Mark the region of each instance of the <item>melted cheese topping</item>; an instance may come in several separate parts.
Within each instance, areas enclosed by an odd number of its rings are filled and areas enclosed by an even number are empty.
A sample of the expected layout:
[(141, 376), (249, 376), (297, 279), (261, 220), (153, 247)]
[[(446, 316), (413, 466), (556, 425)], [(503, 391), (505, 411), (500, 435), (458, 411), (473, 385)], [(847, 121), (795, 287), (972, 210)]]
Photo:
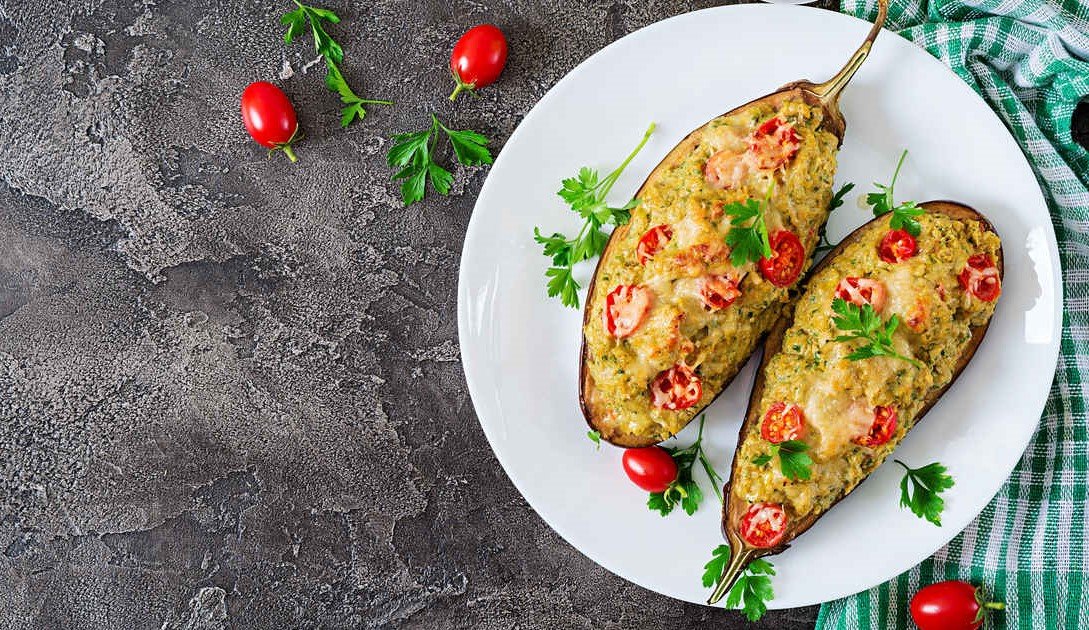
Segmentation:
[[(714, 119), (677, 148), (688, 153), (674, 156), (670, 167), (657, 169), (640, 192), (640, 205), (632, 210), (630, 223), (616, 231), (598, 268), (595, 287), (588, 300), (589, 315), (585, 329), (588, 374), (593, 386), (587, 401), (605, 438), (626, 434), (662, 440), (677, 432), (717, 395), (753, 352), (757, 343), (777, 319), (788, 300), (788, 289), (768, 284), (751, 263), (737, 269), (730, 263), (725, 237), (731, 226), (722, 204), (755, 198), (763, 200), (773, 182), (775, 187), (763, 217), (771, 229), (789, 229), (799, 237), (809, 258), (816, 244), (819, 229), (827, 217), (835, 168), (836, 136), (820, 128), (824, 112), (800, 101), (785, 101), (776, 109), (761, 103), (729, 116)], [(723, 151), (747, 152), (747, 138), (757, 126), (777, 115), (792, 126), (800, 138), (799, 150), (787, 164), (776, 169), (748, 171), (741, 184), (728, 190), (709, 184), (703, 170), (709, 158)], [(629, 338), (617, 339), (605, 333), (601, 315), (605, 296), (619, 284), (644, 284), (655, 292), (654, 306), (642, 325)], [(682, 362), (693, 368), (703, 384), (703, 395), (695, 406), (677, 412), (653, 407), (648, 387), (658, 373)], [(710, 275), (728, 275), (738, 280), (742, 295), (726, 308), (708, 311), (700, 298), (698, 279)], [(650, 228), (669, 224), (674, 236), (653, 258), (641, 265), (635, 252), (640, 239)]]
[[(765, 369), (765, 386), (760, 402), (761, 414), (777, 401), (800, 404), (808, 429), (804, 437), (814, 461), (810, 480), (787, 480), (778, 470), (778, 459), (761, 468), (752, 463), (753, 458), (768, 451), (770, 445), (760, 437), (758, 422), (743, 438), (733, 490), (750, 503), (767, 501), (784, 504), (793, 518), (829, 508), (837, 498), (850, 491), (890, 454), (914, 423), (925, 402), (951, 381), (957, 360), (967, 348), (973, 328), (987, 323), (996, 305), (967, 295), (956, 280), (970, 255), (984, 251), (998, 260), (999, 238), (975, 221), (963, 222), (940, 214), (920, 216), (919, 254), (901, 263), (885, 263), (877, 256), (877, 244), (888, 228), (880, 221), (809, 281), (806, 291), (796, 305), (794, 323), (785, 335), (781, 351), (769, 360)], [(894, 313), (903, 320), (892, 339), (897, 352), (923, 362), (922, 370), (897, 358), (879, 357), (853, 361), (846, 357), (863, 342), (835, 342), (840, 332), (832, 322), (831, 306), (838, 283), (847, 276), (872, 278), (883, 283), (888, 290), (888, 303), (880, 314), (885, 321)], [(851, 440), (866, 433), (873, 421), (875, 406), (892, 406), (898, 411), (897, 429), (889, 442), (871, 449), (857, 445)], [(909, 317), (922, 314), (917, 326), (908, 326)]]

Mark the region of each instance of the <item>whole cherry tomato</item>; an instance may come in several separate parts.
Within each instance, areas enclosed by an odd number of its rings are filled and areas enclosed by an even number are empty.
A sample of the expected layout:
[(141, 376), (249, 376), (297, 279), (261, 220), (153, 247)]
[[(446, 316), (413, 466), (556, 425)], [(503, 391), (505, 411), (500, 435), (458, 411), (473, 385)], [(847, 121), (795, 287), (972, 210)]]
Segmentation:
[(652, 493), (663, 492), (677, 478), (678, 470), (675, 460), (667, 451), (657, 446), (650, 447), (626, 449), (622, 457), (622, 463), (625, 471), (630, 480), (642, 489)]
[(449, 100), (454, 100), (464, 90), (473, 90), (490, 85), (495, 82), (505, 67), (508, 51), (507, 42), (501, 30), (492, 24), (481, 24), (467, 31), (456, 43), (453, 49), (450, 61), (450, 67), (457, 84)]
[(271, 83), (260, 81), (250, 84), (244, 91), (241, 98), (242, 118), (249, 134), (260, 144), (271, 151), (282, 150), (292, 163), (297, 159), (291, 144), (297, 139), (298, 125), (295, 110), (283, 91)]
[(962, 581), (945, 581), (924, 587), (917, 592), (910, 602), (910, 613), (919, 630), (976, 630), (982, 626), (987, 611), (1004, 609), (1004, 603), (987, 601), (979, 588)]

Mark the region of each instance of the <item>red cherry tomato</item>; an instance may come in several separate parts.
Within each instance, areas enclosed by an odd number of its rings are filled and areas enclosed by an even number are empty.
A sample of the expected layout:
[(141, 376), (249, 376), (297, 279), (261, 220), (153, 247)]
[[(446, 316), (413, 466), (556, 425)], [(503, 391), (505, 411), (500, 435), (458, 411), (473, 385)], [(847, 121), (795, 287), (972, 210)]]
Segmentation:
[(975, 254), (968, 258), (966, 265), (958, 276), (958, 281), (963, 289), (980, 300), (989, 302), (997, 299), (1001, 292), (1001, 281), (999, 272), (991, 256), (987, 254)]
[(805, 426), (805, 420), (803, 411), (798, 405), (781, 402), (774, 402), (765, 414), (761, 426), (761, 437), (771, 443), (778, 444), (785, 441), (797, 439), (802, 436)]
[(887, 443), (892, 437), (896, 431), (898, 420), (897, 410), (893, 407), (885, 406), (876, 406), (874, 410), (874, 419), (867, 433), (852, 439), (854, 443), (867, 448), (872, 448)]
[(607, 295), (603, 316), (605, 328), (609, 334), (618, 339), (630, 336), (640, 325), (652, 306), (654, 295), (650, 289), (642, 285), (619, 285)]
[(663, 492), (677, 478), (678, 468), (674, 459), (667, 451), (657, 446), (650, 447), (626, 449), (622, 457), (622, 463), (625, 471), (630, 480), (642, 489), (652, 493)]
[(655, 407), (667, 410), (680, 410), (688, 408), (696, 404), (702, 396), (702, 382), (692, 369), (682, 363), (679, 363), (657, 375), (650, 385), (652, 400)]
[(797, 236), (788, 230), (780, 230), (771, 235), (769, 241), (772, 251), (772, 256), (768, 258), (761, 258), (758, 262), (758, 267), (761, 275), (775, 286), (784, 287), (793, 284), (799, 276), (805, 263), (805, 250)]
[(912, 258), (917, 252), (917, 243), (915, 238), (905, 230), (898, 229), (896, 230), (891, 230), (881, 239), (878, 249), (879, 256), (884, 262), (891, 263), (897, 263)]
[(740, 522), (739, 531), (741, 538), (754, 547), (765, 548), (773, 547), (779, 543), (785, 535), (788, 518), (786, 512), (780, 504), (763, 502), (751, 505), (742, 517)]
[(867, 278), (846, 277), (838, 284), (835, 292), (837, 297), (858, 306), (869, 304), (876, 311), (881, 311), (886, 303), (887, 291), (884, 285), (879, 281)]
[(449, 100), (455, 100), (459, 93), (466, 89), (473, 90), (490, 85), (495, 82), (505, 67), (508, 51), (507, 41), (501, 30), (492, 24), (482, 24), (470, 29), (456, 42), (451, 55), (450, 66), (457, 84)]
[(699, 294), (705, 309), (711, 311), (721, 310), (731, 305), (741, 294), (736, 281), (733, 277), (725, 275), (705, 276), (699, 280)]
[(247, 130), (253, 139), (263, 146), (271, 150), (282, 150), (293, 163), (297, 160), (291, 144), (296, 140), (298, 125), (295, 110), (283, 91), (271, 83), (261, 81), (250, 84), (244, 91), (241, 98), (242, 117)]
[(800, 144), (800, 137), (792, 125), (779, 117), (773, 117), (762, 124), (752, 134), (749, 141), (749, 148), (757, 167), (765, 170), (778, 168), (790, 160), (798, 151)]
[(910, 612), (913, 620), (920, 630), (976, 630), (982, 626), (987, 610), (1004, 610), (1004, 604), (1000, 602), (988, 602), (977, 587), (962, 581), (944, 581), (924, 587), (917, 592), (910, 602)]
[(636, 251), (638, 259), (641, 265), (645, 265), (647, 261), (654, 257), (671, 239), (673, 235), (671, 227), (666, 224), (662, 224), (649, 229), (640, 239), (637, 246)]

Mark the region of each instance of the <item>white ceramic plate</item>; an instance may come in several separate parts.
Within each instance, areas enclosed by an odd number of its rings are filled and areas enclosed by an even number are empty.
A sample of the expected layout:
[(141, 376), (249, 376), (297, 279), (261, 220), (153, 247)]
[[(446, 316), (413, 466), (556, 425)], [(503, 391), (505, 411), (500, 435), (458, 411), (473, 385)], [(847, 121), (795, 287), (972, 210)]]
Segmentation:
[[(705, 504), (692, 518), (680, 513), (664, 518), (645, 508), (646, 495), (625, 479), (618, 448), (593, 449), (576, 402), (581, 313), (546, 297), (544, 272), (549, 263), (531, 237), (534, 226), (573, 234), (580, 223), (556, 195), (561, 180), (587, 164), (606, 174), (632, 149), (651, 120), (659, 129), (613, 190), (611, 202), (626, 202), (660, 159), (691, 130), (723, 112), (799, 78), (824, 80), (836, 71), (863, 38), (870, 24), (845, 15), (804, 7), (750, 5), (704, 10), (665, 20), (623, 38), (588, 59), (557, 84), (526, 117), (501, 152), (481, 192), (465, 240), (459, 283), (459, 331), (464, 370), (478, 417), (498, 460), (526, 499), (561, 536), (594, 561), (634, 583), (681, 600), (703, 603), (710, 592), (700, 584), (701, 568), (720, 539), (719, 507), (704, 478)], [(1036, 427), (1055, 369), (1061, 325), (1061, 280), (1055, 237), (1041, 192), (1023, 155), (1000, 121), (972, 90), (934, 58), (892, 32), (885, 32), (841, 101), (849, 127), (839, 157), (838, 184), (854, 180), (859, 188), (831, 220), (829, 234), (834, 241), (869, 218), (854, 200), (875, 181), (887, 181), (902, 147), (912, 151), (897, 185), (898, 199), (958, 199), (986, 213), (1003, 238), (1006, 270), (1003, 294), (986, 340), (962, 377), (897, 451), (899, 457), (916, 466), (940, 459), (957, 479), (947, 495), (942, 528), (934, 526), (899, 508), (898, 471), (890, 461), (777, 558), (774, 608), (810, 605), (861, 591), (905, 571), (944, 545), (982, 510), (1014, 468)], [(726, 477), (753, 378), (753, 361), (707, 411), (707, 451)], [(584, 287), (594, 268), (587, 264), (577, 270)], [(695, 422), (678, 439), (686, 445), (694, 438)]]

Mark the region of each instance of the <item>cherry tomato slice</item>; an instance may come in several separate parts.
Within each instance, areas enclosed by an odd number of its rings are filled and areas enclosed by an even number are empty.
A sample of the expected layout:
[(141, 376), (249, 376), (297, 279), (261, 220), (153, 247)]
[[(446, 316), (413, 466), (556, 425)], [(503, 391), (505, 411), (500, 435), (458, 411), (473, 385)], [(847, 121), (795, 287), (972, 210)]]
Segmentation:
[(792, 125), (779, 117), (773, 117), (762, 124), (754, 131), (749, 140), (749, 149), (757, 168), (768, 170), (777, 168), (788, 162), (798, 151), (800, 144), (800, 137)]
[(1001, 280), (999, 272), (990, 254), (979, 253), (969, 257), (965, 267), (958, 276), (958, 281), (963, 289), (980, 300), (989, 302), (997, 299), (1001, 293)]
[(650, 447), (626, 449), (622, 457), (622, 464), (626, 474), (633, 483), (647, 492), (655, 493), (665, 491), (672, 482), (677, 478), (678, 468), (674, 459), (667, 451), (657, 446)]
[(889, 230), (881, 240), (878, 249), (879, 257), (886, 263), (899, 263), (916, 255), (918, 249), (916, 239), (909, 233), (903, 229)]
[(773, 547), (779, 543), (785, 535), (788, 517), (781, 504), (762, 502), (751, 505), (741, 518), (739, 529), (739, 534), (743, 540), (754, 547), (763, 548)]
[(261, 145), (271, 150), (282, 150), (293, 163), (297, 159), (292, 148), (298, 129), (298, 125), (295, 110), (283, 91), (271, 83), (261, 81), (250, 84), (244, 91), (241, 98), (241, 111), (244, 124), (251, 137)]
[(650, 389), (654, 406), (660, 409), (671, 410), (681, 410), (691, 407), (697, 403), (702, 396), (702, 382), (692, 369), (681, 362), (657, 375), (650, 385)]
[(637, 257), (641, 265), (644, 265), (658, 253), (672, 238), (673, 232), (670, 226), (666, 224), (662, 224), (651, 228), (640, 238), (636, 250)]
[(887, 300), (887, 290), (882, 282), (868, 278), (844, 277), (837, 286), (835, 292), (837, 297), (858, 306), (868, 304), (876, 311), (881, 312)]
[(887, 443), (893, 436), (897, 428), (898, 418), (897, 410), (893, 407), (887, 406), (875, 406), (874, 411), (874, 419), (867, 433), (852, 439), (854, 443), (867, 448), (872, 448)]
[(765, 413), (761, 426), (761, 437), (771, 443), (778, 444), (785, 441), (797, 439), (803, 435), (805, 426), (805, 418), (804, 413), (798, 405), (781, 402), (774, 402)]
[(780, 287), (788, 286), (794, 283), (800, 275), (805, 262), (805, 250), (797, 236), (788, 230), (780, 230), (770, 236), (769, 241), (772, 251), (772, 256), (768, 258), (761, 258), (758, 262), (758, 268), (762, 276), (774, 285)]
[(653, 303), (654, 295), (650, 289), (642, 285), (618, 285), (606, 297), (605, 307), (603, 311), (604, 326), (608, 333), (618, 339), (625, 338), (633, 334), (645, 318)]
[(490, 24), (483, 24), (472, 28), (463, 35), (454, 46), (449, 65), (458, 84), (449, 99), (454, 100), (464, 90), (473, 90), (490, 85), (496, 81), (504, 68), (507, 59), (508, 49), (507, 40), (499, 28)]
[(929, 585), (919, 590), (911, 600), (910, 605), (911, 617), (920, 630), (976, 630), (983, 625), (986, 611), (1003, 609), (1004, 605), (999, 602), (987, 602), (978, 588), (968, 583), (960, 581), (945, 581)]
[(705, 309), (709, 311), (715, 311), (723, 309), (731, 305), (741, 294), (736, 281), (733, 277), (726, 275), (706, 276), (699, 280), (699, 295)]

